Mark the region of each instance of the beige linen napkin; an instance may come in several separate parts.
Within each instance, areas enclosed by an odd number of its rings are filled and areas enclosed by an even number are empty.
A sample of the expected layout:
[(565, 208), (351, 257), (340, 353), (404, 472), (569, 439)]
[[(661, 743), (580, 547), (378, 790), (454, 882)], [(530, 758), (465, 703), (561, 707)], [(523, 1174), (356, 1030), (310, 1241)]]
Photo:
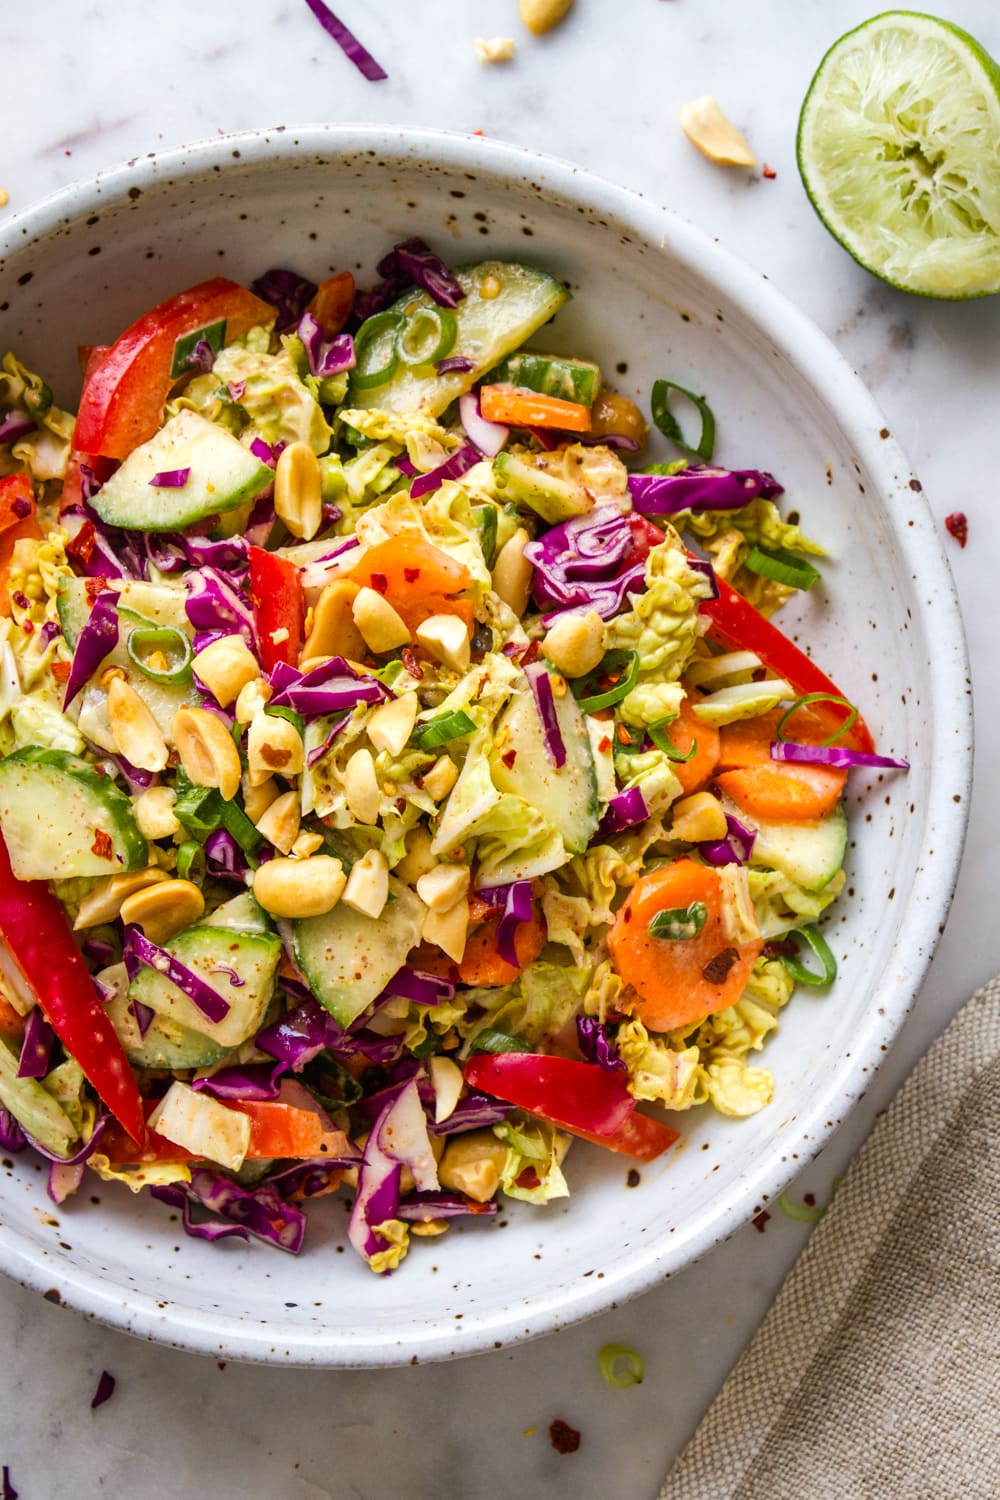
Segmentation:
[(1000, 1495), (1000, 975), (972, 998), (922, 1060), (866, 1143), (759, 1330), (662, 1486), (659, 1500), (980, 1500)]

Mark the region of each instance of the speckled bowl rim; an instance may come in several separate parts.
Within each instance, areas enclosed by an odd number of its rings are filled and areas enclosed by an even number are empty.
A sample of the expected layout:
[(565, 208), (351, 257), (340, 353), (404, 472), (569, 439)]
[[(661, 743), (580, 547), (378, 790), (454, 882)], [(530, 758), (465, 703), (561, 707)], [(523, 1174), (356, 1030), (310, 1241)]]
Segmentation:
[[(967, 650), (954, 582), (929, 507), (914, 481), (905, 494), (910, 525), (894, 530), (896, 544), (935, 602), (934, 653), (926, 688), (969, 750), (963, 761), (932, 772), (927, 813), (937, 833), (934, 852), (925, 852), (892, 954), (892, 982), (887, 984), (888, 962), (871, 1001), (879, 1019), (859, 1038), (850, 1058), (838, 1058), (829, 1089), (802, 1106), (791, 1130), (800, 1149), (795, 1160), (776, 1149), (748, 1167), (728, 1202), (678, 1248), (668, 1237), (652, 1237), (595, 1278), (503, 1306), (480, 1310), (470, 1298), (458, 1347), (454, 1323), (408, 1335), (405, 1329), (377, 1330), (345, 1338), (336, 1327), (310, 1333), (278, 1320), (252, 1325), (236, 1316), (160, 1304), (147, 1294), (79, 1269), (59, 1271), (27, 1241), (9, 1232), (0, 1235), (1, 1270), (28, 1287), (122, 1330), (169, 1346), (253, 1362), (348, 1367), (391, 1366), (469, 1354), (532, 1338), (583, 1320), (650, 1289), (728, 1238), (746, 1221), (752, 1205), (776, 1196), (822, 1145), (867, 1087), (914, 1002), (945, 922), (957, 879), (966, 829), (972, 772), (972, 711)], [(130, 188), (206, 175), (238, 151), (242, 166), (368, 152), (382, 161), (423, 162), (448, 170), (489, 173), (523, 182), (539, 176), (560, 199), (611, 215), (720, 290), (771, 340), (776, 351), (815, 388), (876, 482), (890, 516), (889, 496), (903, 496), (911, 470), (870, 393), (825, 335), (761, 274), (677, 213), (569, 162), (495, 140), (439, 130), (347, 124), (271, 128), (230, 134), (139, 158), (67, 187), (0, 224), (0, 255), (45, 238), (63, 224), (125, 198)]]

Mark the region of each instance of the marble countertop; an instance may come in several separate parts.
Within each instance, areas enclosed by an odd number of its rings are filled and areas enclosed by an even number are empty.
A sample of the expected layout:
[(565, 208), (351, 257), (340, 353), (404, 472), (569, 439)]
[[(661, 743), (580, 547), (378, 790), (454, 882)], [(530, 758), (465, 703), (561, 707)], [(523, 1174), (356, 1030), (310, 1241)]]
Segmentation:
[[(962, 599), (974, 671), (979, 767), (1000, 763), (1000, 654), (990, 644), (1000, 552), (995, 525), (993, 428), (1000, 301), (945, 305), (904, 297), (867, 276), (828, 238), (805, 199), (795, 166), (794, 137), (799, 104), (820, 57), (836, 35), (885, 7), (876, 0), (760, 0), (752, 6), (717, 0), (579, 0), (566, 23), (541, 41), (521, 29), (514, 0), (338, 0), (337, 8), (388, 70), (388, 82), (363, 82), (299, 0), (232, 0), (152, 6), (121, 0), (40, 0), (28, 11), (8, 5), (0, 16), (6, 127), (0, 147), (0, 184), (11, 198), (6, 214), (119, 160), (226, 131), (316, 119), (413, 124), (477, 131), (566, 157), (680, 210), (761, 269), (831, 336), (873, 391), (920, 476), (937, 522), (956, 509), (969, 516), (969, 547), (943, 539)], [(471, 1500), (508, 1495), (646, 1500), (713, 1397), (806, 1240), (807, 1228), (776, 1213), (761, 1234), (749, 1225), (696, 1266), (628, 1306), (520, 1349), (417, 1370), (330, 1373), (234, 1366), (146, 1345), (96, 1325), (5, 1282), (0, 1285), (0, 1348), (4, 1349), (6, 1422), (0, 1424), (0, 1457), (23, 1500), (45, 1500), (57, 1494), (198, 1493), (305, 1500), (449, 1494)], [(953, 911), (919, 1002), (867, 1096), (795, 1186), (823, 1200), (908, 1072), (963, 999), (1000, 967), (994, 892), (1000, 877), (1000, 815), (984, 774), (975, 789), (967, 849)], [(715, 93), (777, 176), (722, 171), (697, 155), (676, 125), (677, 107), (701, 93)], [(646, 1382), (623, 1392), (600, 1380), (595, 1352), (608, 1341), (628, 1343), (645, 1354)], [(993, 0), (941, 0), (940, 9), (1000, 53), (1000, 23)], [(473, 55), (474, 36), (515, 35), (519, 53), (511, 64), (483, 69)], [(557, 1417), (582, 1431), (580, 1452), (560, 1458), (549, 1445), (548, 1426)], [(102, 1368), (118, 1379), (113, 1402), (93, 1412), (89, 1404)], [(769, 213), (748, 213), (749, 194), (768, 194)]]

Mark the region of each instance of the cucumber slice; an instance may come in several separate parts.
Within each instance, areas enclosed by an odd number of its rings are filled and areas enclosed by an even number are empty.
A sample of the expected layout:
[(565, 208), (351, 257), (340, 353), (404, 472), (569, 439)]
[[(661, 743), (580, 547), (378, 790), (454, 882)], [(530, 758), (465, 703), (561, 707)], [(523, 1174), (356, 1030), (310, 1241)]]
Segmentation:
[[(228, 431), (186, 408), (168, 421), (150, 440), (136, 448), (91, 500), (92, 507), (108, 525), (150, 532), (177, 531), (208, 517), (230, 512), (252, 499), (273, 482), (273, 470), (263, 464)], [(158, 473), (189, 469), (187, 482), (179, 488), (157, 487), (150, 482)]]
[[(586, 850), (599, 822), (597, 781), (587, 725), (573, 695), (568, 691), (560, 698), (555, 698), (556, 714), (566, 751), (566, 761), (559, 770), (554, 766), (548, 752), (538, 711), (529, 690), (516, 695), (499, 720), (495, 737), (501, 749), (490, 752), (491, 779), (499, 790), (517, 795), (539, 811), (560, 834), (567, 850), (574, 854)], [(515, 759), (508, 764), (512, 752)]]
[(91, 614), (95, 586), (100, 581), (76, 576), (60, 576), (57, 588), (56, 605), (61, 630), (68, 646), (74, 650), (78, 639)]
[[(386, 368), (389, 377), (379, 385), (358, 385), (355, 378), (351, 381), (350, 404), (356, 407), (374, 407), (391, 411), (411, 411), (434, 417), (552, 317), (571, 295), (564, 285), (539, 268), (491, 260), (453, 271), (466, 296), (454, 312), (458, 330), (449, 357), (464, 356), (475, 361), (473, 370), (437, 376), (432, 364), (415, 368), (389, 356), (381, 341), (368, 369)], [(407, 321), (436, 305), (426, 292), (413, 291), (400, 298), (388, 312)], [(492, 297), (481, 295), (484, 282), (491, 291), (494, 283), (500, 288)]]
[[(205, 924), (189, 927), (163, 946), (220, 993), (231, 1005), (228, 1014), (219, 1022), (211, 1022), (193, 1002), (165, 976), (144, 966), (129, 987), (128, 996), (146, 1005), (174, 1025), (202, 1034), (224, 1050), (236, 1047), (257, 1033), (272, 998), (274, 978), (281, 952), (281, 942), (275, 934), (243, 931)], [(242, 984), (232, 984), (228, 971), (233, 970)]]
[(823, 890), (842, 867), (847, 844), (848, 819), (841, 803), (820, 822), (769, 822), (754, 820), (727, 799), (722, 799), (725, 810), (754, 831), (756, 836), (751, 862), (753, 866), (778, 870), (806, 890), (816, 892)]
[(136, 1067), (162, 1069), (192, 1069), (213, 1066), (237, 1050), (224, 1047), (215, 1040), (201, 1033), (183, 1026), (164, 1015), (155, 1015), (143, 1036), (140, 1031), (126, 993), (122, 991), (106, 1004), (106, 1011), (130, 1063)]
[(507, 356), (487, 377), (490, 382), (503, 383), (532, 390), (545, 395), (592, 407), (601, 385), (601, 371), (595, 363), (575, 358), (520, 350)]
[(0, 822), (15, 876), (22, 880), (51, 880), (103, 876), (146, 866), (149, 849), (136, 824), (129, 797), (91, 765), (67, 752), (30, 747), (16, 752), (0, 762)]
[(295, 955), (317, 999), (343, 1027), (351, 1024), (378, 995), (405, 962), (410, 951), (419, 941), (426, 908), (417, 896), (397, 879), (389, 877), (390, 899), (378, 919), (367, 918), (341, 903), (326, 915), (298, 920), (294, 924)]
[(47, 1149), (58, 1155), (70, 1156), (77, 1137), (73, 1124), (53, 1096), (49, 1094), (38, 1080), (17, 1077), (19, 1055), (0, 1038), (0, 1103), (9, 1111), (28, 1133)]
[(201, 925), (206, 926), (232, 928), (247, 932), (262, 933), (269, 933), (273, 930), (264, 912), (251, 893), (247, 892), (230, 899), (215, 909), (210, 916), (203, 918)]

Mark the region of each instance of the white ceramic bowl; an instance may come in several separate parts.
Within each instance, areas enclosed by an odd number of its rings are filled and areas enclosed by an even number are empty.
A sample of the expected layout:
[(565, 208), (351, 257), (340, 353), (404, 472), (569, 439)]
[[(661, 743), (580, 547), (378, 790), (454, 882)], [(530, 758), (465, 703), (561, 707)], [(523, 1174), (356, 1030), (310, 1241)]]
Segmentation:
[(288, 264), (316, 278), (345, 266), (367, 276), (391, 242), (420, 233), (452, 261), (490, 255), (538, 261), (570, 282), (575, 298), (543, 341), (597, 358), (619, 388), (645, 403), (653, 377), (664, 375), (708, 393), (720, 425), (719, 462), (773, 469), (834, 561), (792, 622), (797, 635), (862, 707), (881, 747), (912, 758), (909, 775), (852, 775), (848, 888), (829, 924), (841, 974), (829, 995), (798, 994), (763, 1057), (777, 1080), (773, 1106), (747, 1121), (700, 1111), (683, 1119), (684, 1141), (626, 1188), (626, 1161), (578, 1143), (568, 1163), (573, 1198), (543, 1211), (514, 1205), (495, 1224), (469, 1226), (417, 1246), (398, 1275), (378, 1280), (343, 1245), (344, 1205), (317, 1203), (305, 1252), (297, 1261), (266, 1248), (187, 1241), (164, 1207), (88, 1180), (84, 1191), (46, 1222), (43, 1174), (26, 1152), (0, 1176), (0, 1261), (10, 1276), (103, 1320), (153, 1340), (241, 1359), (336, 1366), (398, 1364), (481, 1350), (552, 1330), (642, 1291), (710, 1249), (779, 1192), (862, 1094), (911, 1004), (942, 926), (959, 864), (971, 763), (971, 715), (964, 641), (950, 575), (918, 484), (870, 397), (827, 340), (762, 278), (676, 215), (571, 166), (482, 139), (397, 129), (314, 127), (235, 136), (130, 163), (7, 221), (0, 232), (0, 342), (47, 376), (61, 404), (73, 405), (79, 384), (75, 345), (109, 340), (151, 304), (214, 273), (248, 280), (269, 266)]

